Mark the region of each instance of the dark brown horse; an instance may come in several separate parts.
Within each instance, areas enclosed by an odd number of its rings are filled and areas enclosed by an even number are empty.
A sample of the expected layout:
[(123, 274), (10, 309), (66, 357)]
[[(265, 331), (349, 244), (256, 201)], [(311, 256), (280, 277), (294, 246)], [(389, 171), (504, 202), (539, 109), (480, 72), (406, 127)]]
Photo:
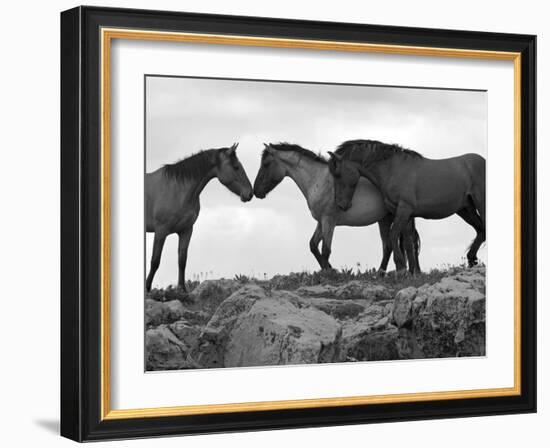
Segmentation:
[[(335, 226), (348, 226), (359, 227), (378, 223), (382, 241), (383, 255), (379, 271), (381, 275), (385, 273), (392, 250), (389, 235), (393, 216), (389, 215), (379, 190), (367, 179), (361, 179), (354, 194), (354, 206), (345, 211), (341, 210), (336, 206), (334, 196), (334, 181), (329, 172), (327, 160), (318, 154), (294, 144), (282, 143), (276, 144), (272, 143), (268, 145), (264, 144), (260, 167), (254, 183), (254, 193), (261, 200), (286, 177), (292, 178), (306, 199), (310, 211), (317, 224), (309, 245), (312, 253), (322, 269), (331, 269), (329, 260)], [(415, 262), (411, 265), (418, 264), (418, 254), (420, 247), (420, 240), (412, 219), (413, 247)], [(322, 252), (319, 251), (319, 245), (322, 240)]]
[(253, 196), (252, 186), (236, 154), (237, 143), (228, 148), (211, 149), (202, 151), (173, 164), (167, 165), (145, 176), (145, 209), (146, 231), (155, 233), (150, 269), (146, 282), (146, 290), (150, 291), (154, 276), (159, 266), (165, 239), (170, 234), (177, 233), (179, 237), (178, 254), (179, 271), (178, 286), (185, 290), (185, 272), (188, 248), (194, 224), (198, 217), (200, 210), (200, 194), (209, 181), (215, 177), (232, 192), (240, 197), (243, 202), (249, 201)]
[(404, 257), (398, 243), (398, 237), (411, 218), (420, 217), (427, 219), (443, 219), (456, 213), (475, 229), (477, 234), (468, 251), (467, 258), (470, 266), (477, 264), (477, 252), (480, 246), (485, 240), (485, 159), (477, 154), (467, 154), (452, 158), (436, 160), (426, 158), (414, 151), (372, 140), (356, 140), (343, 143), (331, 156), (329, 168), (335, 180), (335, 201), (343, 211), (351, 207), (353, 195), (360, 177), (365, 177), (378, 187), (383, 197), (386, 206), (394, 216), (390, 234), (396, 266), (400, 270), (405, 268)]

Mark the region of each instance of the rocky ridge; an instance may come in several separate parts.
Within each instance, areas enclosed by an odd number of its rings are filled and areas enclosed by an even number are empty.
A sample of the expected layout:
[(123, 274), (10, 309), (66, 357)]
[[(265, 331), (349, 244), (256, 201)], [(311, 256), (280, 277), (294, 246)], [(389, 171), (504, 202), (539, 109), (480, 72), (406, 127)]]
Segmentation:
[(370, 281), (354, 280), (338, 285), (325, 284), (299, 287), (292, 291), (271, 288), (255, 283), (243, 283), (233, 280), (208, 280), (201, 283), (182, 301), (158, 291), (147, 296), (145, 303), (145, 337), (147, 370), (230, 367), (431, 358), (485, 355), (485, 267), (459, 270), (434, 283), (392, 291), (389, 287)]

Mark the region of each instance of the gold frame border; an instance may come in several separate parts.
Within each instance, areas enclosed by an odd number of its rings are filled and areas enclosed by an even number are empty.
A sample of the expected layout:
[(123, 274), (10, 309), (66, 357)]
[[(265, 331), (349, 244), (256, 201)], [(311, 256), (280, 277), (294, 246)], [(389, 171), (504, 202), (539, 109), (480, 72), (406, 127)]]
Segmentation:
[[(360, 43), (314, 40), (271, 38), (242, 36), (151, 31), (131, 29), (101, 28), (101, 198), (101, 283), (101, 399), (100, 411), (102, 420), (193, 415), (274, 410), (300, 409), (371, 404), (416, 402), (425, 401), (512, 396), (521, 394), (521, 176), (521, 53), (447, 48)], [(514, 270), (515, 274), (514, 307), (514, 387), (501, 388), (346, 397), (201, 405), (131, 409), (111, 409), (110, 369), (110, 123), (110, 51), (112, 39), (123, 39), (180, 42), (206, 44), (305, 49), (328, 51), (362, 52), (422, 56), (501, 60), (514, 61), (514, 225)]]

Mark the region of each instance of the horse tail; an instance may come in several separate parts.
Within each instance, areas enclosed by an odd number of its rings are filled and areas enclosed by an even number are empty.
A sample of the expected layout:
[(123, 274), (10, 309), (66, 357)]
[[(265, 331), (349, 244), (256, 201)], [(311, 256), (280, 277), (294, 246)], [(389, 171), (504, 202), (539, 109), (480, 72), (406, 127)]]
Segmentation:
[(419, 256), (421, 248), (421, 241), (420, 236), (416, 228), (415, 221), (414, 217), (413, 219), (412, 217), (413, 238), (414, 255), (416, 260), (416, 264), (419, 271), (422, 269), (420, 269), (419, 260)]

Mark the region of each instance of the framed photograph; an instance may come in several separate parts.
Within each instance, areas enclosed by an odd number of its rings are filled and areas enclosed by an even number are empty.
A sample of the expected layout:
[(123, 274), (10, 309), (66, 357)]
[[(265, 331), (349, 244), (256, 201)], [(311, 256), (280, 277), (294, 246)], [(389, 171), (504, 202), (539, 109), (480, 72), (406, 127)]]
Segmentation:
[(153, 11), (79, 7), (61, 13), (61, 272), (61, 434), (78, 441), (536, 412), (536, 271), (535, 36)]

